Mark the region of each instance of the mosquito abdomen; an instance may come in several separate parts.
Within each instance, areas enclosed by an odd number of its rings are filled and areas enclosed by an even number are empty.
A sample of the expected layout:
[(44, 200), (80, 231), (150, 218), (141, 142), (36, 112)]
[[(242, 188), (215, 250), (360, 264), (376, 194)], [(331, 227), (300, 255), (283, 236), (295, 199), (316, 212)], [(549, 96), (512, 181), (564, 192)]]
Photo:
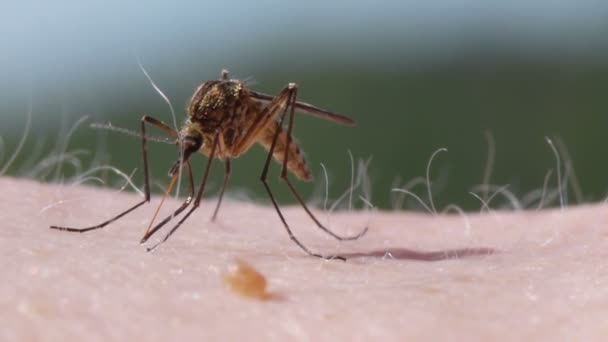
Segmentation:
[[(279, 126), (277, 122), (273, 122), (273, 124), (269, 124), (263, 131), (258, 141), (266, 150), (270, 149), (272, 142), (277, 130), (279, 131), (276, 145), (273, 153), (273, 157), (278, 163), (282, 165), (285, 155), (285, 151), (288, 139), (287, 133)], [(287, 169), (299, 179), (305, 181), (312, 181), (312, 175), (309, 167), (298, 145), (292, 140), (290, 144), (289, 144)]]

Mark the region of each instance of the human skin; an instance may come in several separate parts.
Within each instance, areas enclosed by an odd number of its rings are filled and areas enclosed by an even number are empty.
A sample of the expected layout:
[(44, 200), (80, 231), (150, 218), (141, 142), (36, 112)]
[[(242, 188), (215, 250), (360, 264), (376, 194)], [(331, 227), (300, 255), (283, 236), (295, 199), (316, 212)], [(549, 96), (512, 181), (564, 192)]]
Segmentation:
[[(151, 254), (139, 243), (160, 198), (100, 230), (79, 234), (48, 229), (50, 225), (86, 226), (102, 221), (140, 200), (139, 195), (83, 186), (52, 185), (0, 177), (0, 275), (0, 341), (58, 340), (80, 340), (95, 341), (124, 340), (158, 341), (181, 340), (347, 341), (472, 340), (512, 341), (521, 340), (574, 341), (604, 340), (608, 333), (608, 206), (597, 204), (533, 212), (495, 212), (476, 214), (439, 216), (404, 212), (347, 212), (331, 214), (330, 227), (343, 234), (355, 234), (369, 221), (369, 233), (356, 242), (338, 242), (317, 229), (301, 207), (286, 207), (284, 212), (296, 235), (314, 252), (350, 256), (347, 262), (322, 260), (305, 255), (288, 237), (273, 208), (259, 204), (226, 200), (215, 223), (209, 222), (215, 201), (206, 201), (165, 244)], [(235, 258), (243, 259), (265, 275), (271, 295), (268, 300), (243, 297), (222, 282), (226, 271)], [(171, 198), (164, 204), (165, 213), (180, 204)], [(162, 237), (163, 231), (151, 239), (152, 243)], [(317, 212), (323, 222), (327, 214)]]

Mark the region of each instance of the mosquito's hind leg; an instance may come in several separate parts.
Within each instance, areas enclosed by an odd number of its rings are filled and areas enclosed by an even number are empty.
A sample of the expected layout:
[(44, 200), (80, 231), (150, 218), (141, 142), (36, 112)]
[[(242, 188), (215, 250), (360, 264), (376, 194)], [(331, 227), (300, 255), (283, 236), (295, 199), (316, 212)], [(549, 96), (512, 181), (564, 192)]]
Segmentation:
[[(281, 170), (281, 179), (285, 181), (289, 190), (293, 196), (319, 228), (336, 239), (342, 241), (356, 240), (358, 239), (367, 233), (368, 227), (364, 227), (360, 232), (352, 236), (342, 236), (335, 233), (321, 223), (308, 207), (289, 179), (287, 171), (287, 165), (289, 157), (289, 146), (292, 142), (292, 137), (291, 133), (293, 129), (294, 113), (295, 106), (298, 89), (296, 85), (294, 84), (293, 96), (290, 103), (287, 104), (291, 106), (289, 114), (289, 123), (287, 129), (287, 143), (285, 149), (285, 154), (283, 160), (283, 166)], [(284, 117), (286, 113), (283, 113), (283, 117), (281, 119), (281, 124), (284, 120)], [(278, 131), (276, 135), (278, 136)]]
[(76, 228), (61, 226), (50, 226), (51, 229), (54, 229), (71, 232), (79, 232), (81, 233), (102, 228), (124, 216), (136, 209), (145, 203), (150, 201), (149, 169), (148, 165), (147, 144), (145, 124), (147, 123), (155, 126), (173, 136), (177, 137), (177, 132), (169, 126), (158, 120), (144, 115), (141, 120), (142, 148), (142, 152), (144, 168), (144, 190), (145, 198), (141, 201), (124, 211), (108, 220), (105, 221), (97, 225), (81, 228)]
[(225, 161), (224, 168), (225, 166), (224, 178), (221, 190), (220, 191), (217, 204), (212, 217), (210, 221), (215, 221), (221, 205), (224, 193), (230, 178), (231, 174), (231, 162), (229, 158), (226, 158)]
[[(310, 256), (312, 256), (324, 259), (332, 259), (347, 260), (344, 257), (336, 255), (322, 255), (311, 251), (303, 244), (296, 237), (291, 230), (280, 209), (268, 184), (267, 179), (269, 168), (280, 130), (277, 130), (274, 137), (266, 159), (260, 179), (262, 182), (270, 198), (272, 203), (284, 226), (291, 240)], [(291, 103), (295, 102), (296, 89), (297, 89), (295, 84), (289, 84), (287, 88), (288, 92), (282, 92), (283, 96), (287, 96), (287, 101), (279, 120), (279, 126), (281, 126)], [(285, 99), (279, 99), (278, 96), (267, 106), (275, 105), (273, 104), (281, 101)], [(293, 104), (291, 109), (293, 112)], [(271, 115), (275, 113), (268, 113)]]

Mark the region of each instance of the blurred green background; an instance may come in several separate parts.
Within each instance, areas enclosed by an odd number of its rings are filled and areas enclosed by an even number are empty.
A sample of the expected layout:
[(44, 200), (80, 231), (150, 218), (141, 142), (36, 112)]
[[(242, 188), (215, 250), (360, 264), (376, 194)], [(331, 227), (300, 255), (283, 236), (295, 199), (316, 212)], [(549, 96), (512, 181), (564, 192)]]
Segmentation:
[[(370, 159), (366, 195), (379, 208), (420, 208), (412, 199), (403, 201), (390, 190), (423, 175), (431, 154), (443, 146), (450, 151), (438, 155), (430, 171), (435, 203), (439, 209), (453, 203), (469, 210), (479, 208), (481, 203), (468, 193), (483, 181), (491, 135), (495, 152), (490, 184), (508, 187), (520, 200), (540, 190), (547, 172), (553, 169), (549, 192), (557, 187), (555, 158), (544, 137), (563, 142), (561, 174), (571, 176), (565, 184), (567, 203), (602, 200), (608, 189), (608, 165), (603, 154), (608, 105), (608, 3), (593, 1), (514, 1), (496, 4), (481, 0), (428, 2), (411, 0), (374, 2), (352, 1), (291, 3), (266, 1), (250, 2), (149, 1), (145, 3), (64, 1), (49, 3), (26, 2), (4, 6), (0, 19), (2, 53), (0, 57), (0, 134), (3, 140), (1, 165), (5, 165), (18, 144), (27, 120), (27, 107), (32, 105), (32, 125), (23, 149), (5, 172), (10, 175), (52, 181), (68, 181), (95, 165), (112, 164), (128, 174), (136, 167), (135, 182), (142, 185), (139, 141), (129, 136), (88, 128), (93, 121), (139, 130), (139, 118), (145, 113), (172, 124), (170, 111), (138, 67), (138, 59), (175, 106), (179, 125), (185, 117), (184, 107), (198, 84), (218, 77), (221, 68), (228, 68), (234, 78), (248, 79), (254, 89), (274, 95), (289, 82), (298, 82), (300, 99), (356, 119), (356, 128), (344, 127), (304, 115), (297, 116), (295, 133), (316, 177), (314, 183), (297, 185), (306, 199), (321, 203), (325, 188), (320, 162), (328, 168), (331, 198), (336, 198), (350, 185), (351, 167), (348, 149), (357, 161)], [(229, 195), (267, 201), (259, 176), (265, 153), (258, 147), (235, 162)], [(174, 146), (153, 143), (151, 162), (154, 181), (166, 185), (166, 172), (177, 157)], [(209, 194), (216, 194), (223, 173), (219, 163), (213, 171)], [(120, 186), (122, 180), (108, 171), (95, 173), (110, 186)], [(280, 183), (273, 181), (283, 203), (294, 202)], [(65, 150), (75, 154), (61, 163), (49, 157)], [(74, 131), (67, 144), (65, 138), (72, 126), (85, 115), (89, 118)], [(204, 167), (205, 158), (197, 156), (194, 162), (197, 176)], [(426, 189), (419, 184), (412, 189), (426, 199)], [(502, 197), (493, 202), (494, 207), (508, 204)], [(278, 167), (273, 168), (272, 179), (278, 178)], [(581, 195), (571, 185), (579, 183)], [(526, 206), (539, 204), (531, 200)]]

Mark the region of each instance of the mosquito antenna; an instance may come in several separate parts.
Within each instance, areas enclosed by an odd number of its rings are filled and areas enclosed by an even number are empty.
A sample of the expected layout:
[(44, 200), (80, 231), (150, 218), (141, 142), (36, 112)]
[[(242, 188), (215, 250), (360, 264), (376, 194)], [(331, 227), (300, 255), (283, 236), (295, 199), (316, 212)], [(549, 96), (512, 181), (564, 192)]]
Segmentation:
[[(90, 127), (96, 129), (107, 130), (120, 133), (129, 136), (141, 139), (142, 135), (136, 131), (121, 127), (115, 126), (109, 122), (107, 124), (101, 123), (94, 123), (90, 124)], [(150, 136), (146, 135), (146, 140), (151, 141), (169, 144), (176, 144), (176, 140), (169, 139), (169, 138), (154, 136)]]

